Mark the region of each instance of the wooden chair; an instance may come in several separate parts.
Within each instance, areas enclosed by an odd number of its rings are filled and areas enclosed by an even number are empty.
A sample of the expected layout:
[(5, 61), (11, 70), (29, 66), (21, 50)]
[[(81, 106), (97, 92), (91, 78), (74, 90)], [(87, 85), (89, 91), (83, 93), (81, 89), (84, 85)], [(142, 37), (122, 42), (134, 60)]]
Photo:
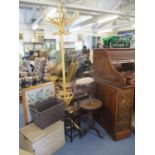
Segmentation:
[[(68, 70), (68, 71), (66, 75), (66, 88), (68, 91), (72, 91), (72, 81), (74, 80), (75, 76), (78, 66), (78, 62), (74, 61), (76, 62), (72, 62), (69, 67)], [(61, 89), (63, 88), (62, 84), (62, 80), (61, 78), (59, 85)]]
[(76, 62), (72, 62), (68, 69), (67, 75), (66, 78), (66, 82), (71, 82), (75, 76), (78, 66), (78, 62), (74, 61)]

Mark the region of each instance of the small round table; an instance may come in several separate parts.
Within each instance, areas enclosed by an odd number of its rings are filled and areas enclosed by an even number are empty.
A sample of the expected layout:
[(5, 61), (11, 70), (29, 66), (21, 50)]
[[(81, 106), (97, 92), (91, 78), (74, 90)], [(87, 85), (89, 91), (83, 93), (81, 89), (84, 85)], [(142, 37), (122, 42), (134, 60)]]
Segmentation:
[(91, 100), (86, 100), (82, 102), (81, 101), (80, 108), (81, 108), (87, 111), (88, 111), (88, 127), (85, 131), (86, 134), (90, 129), (91, 129), (95, 131), (96, 131), (97, 135), (101, 138), (105, 138), (102, 136), (101, 135), (99, 131), (95, 126), (95, 121), (93, 117), (93, 112), (98, 109), (102, 107), (102, 102), (100, 100), (96, 99), (89, 99)]

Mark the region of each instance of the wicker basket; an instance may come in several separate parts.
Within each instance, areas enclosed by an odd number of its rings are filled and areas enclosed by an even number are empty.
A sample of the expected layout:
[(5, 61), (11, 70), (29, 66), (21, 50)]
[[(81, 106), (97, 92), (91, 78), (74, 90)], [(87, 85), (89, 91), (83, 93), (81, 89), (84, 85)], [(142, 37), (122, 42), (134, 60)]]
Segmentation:
[(29, 105), (31, 114), (32, 115), (32, 119), (34, 123), (34, 124), (43, 129), (59, 120), (63, 120), (64, 118), (64, 105), (65, 105), (63, 101), (57, 98), (50, 97), (49, 99), (48, 97), (48, 100), (42, 102), (38, 102), (34, 105)]

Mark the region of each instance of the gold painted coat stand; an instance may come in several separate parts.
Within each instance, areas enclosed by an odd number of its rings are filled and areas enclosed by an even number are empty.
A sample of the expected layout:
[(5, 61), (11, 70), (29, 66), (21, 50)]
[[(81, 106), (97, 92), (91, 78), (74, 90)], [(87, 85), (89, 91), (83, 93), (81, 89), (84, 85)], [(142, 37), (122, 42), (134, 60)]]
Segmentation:
[(63, 8), (60, 0), (59, 0), (58, 7), (58, 17), (56, 18), (48, 18), (48, 20), (51, 24), (52, 23), (57, 26), (58, 30), (59, 31), (52, 34), (55, 35), (59, 35), (60, 41), (61, 58), (62, 68), (63, 84), (63, 91), (59, 92), (58, 93), (58, 97), (64, 100), (67, 106), (68, 105), (69, 105), (74, 95), (73, 92), (70, 92), (66, 91), (66, 83), (65, 66), (65, 60), (64, 43), (64, 35), (66, 35), (70, 33), (65, 31), (65, 26), (71, 24), (78, 16), (78, 15), (74, 17), (70, 18), (65, 18), (66, 11)]

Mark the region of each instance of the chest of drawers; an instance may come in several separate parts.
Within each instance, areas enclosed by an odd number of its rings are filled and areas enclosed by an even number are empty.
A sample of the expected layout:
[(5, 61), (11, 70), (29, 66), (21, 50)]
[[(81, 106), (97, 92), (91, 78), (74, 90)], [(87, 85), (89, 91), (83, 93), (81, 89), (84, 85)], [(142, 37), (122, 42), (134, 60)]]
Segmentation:
[(108, 83), (104, 82), (97, 82), (96, 80), (97, 88), (96, 97), (103, 101), (103, 107), (100, 111), (100, 112), (96, 117), (98, 121), (107, 131), (112, 137), (115, 140), (121, 139), (129, 136), (131, 132), (131, 117), (133, 104), (134, 88), (132, 87), (125, 87), (123, 88), (114, 86)]

